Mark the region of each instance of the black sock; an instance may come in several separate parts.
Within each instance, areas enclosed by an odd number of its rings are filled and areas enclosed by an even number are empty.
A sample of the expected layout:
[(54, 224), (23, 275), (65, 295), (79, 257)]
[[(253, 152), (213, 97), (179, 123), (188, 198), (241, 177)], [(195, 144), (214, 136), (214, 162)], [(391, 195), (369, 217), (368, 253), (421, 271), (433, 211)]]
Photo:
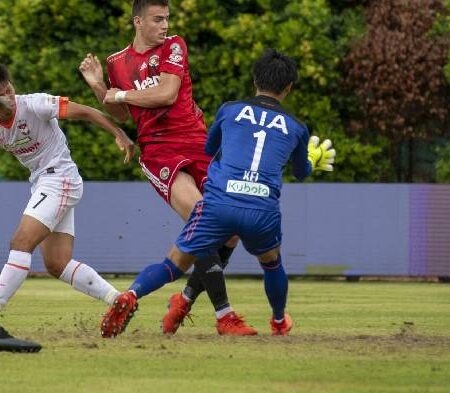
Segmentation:
[(229, 306), (224, 276), (222, 268), (220, 267), (221, 262), (218, 254), (217, 254), (206, 257), (198, 258), (195, 264), (196, 275), (200, 280), (207, 293), (214, 308), (217, 311)]
[[(197, 271), (197, 269), (194, 265), (194, 269), (187, 282), (186, 286), (183, 291), (184, 295), (190, 299), (192, 304), (197, 298), (205, 289), (201, 279), (200, 275)], [(224, 245), (218, 251), (220, 259), (220, 266), (224, 269), (228, 265), (230, 256), (231, 256), (235, 248)], [(205, 263), (205, 272), (218, 262), (213, 258), (209, 261), (203, 257), (203, 263)]]
[(194, 303), (197, 298), (205, 289), (201, 280), (199, 273), (198, 273), (196, 268), (194, 266), (194, 269), (190, 276), (184, 289), (183, 292), (186, 297), (190, 299), (192, 305), (193, 302)]
[(229, 258), (230, 258), (235, 248), (236, 247), (229, 247), (225, 245), (223, 245), (218, 251), (219, 256), (221, 261), (221, 266), (223, 269), (227, 266), (229, 262)]

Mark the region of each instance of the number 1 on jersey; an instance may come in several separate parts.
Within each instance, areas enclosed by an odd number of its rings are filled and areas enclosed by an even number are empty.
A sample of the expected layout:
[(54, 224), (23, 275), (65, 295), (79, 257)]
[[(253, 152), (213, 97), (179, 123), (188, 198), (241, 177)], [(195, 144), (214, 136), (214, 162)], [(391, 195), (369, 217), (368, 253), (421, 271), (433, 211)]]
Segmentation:
[(254, 172), (257, 172), (258, 170), (261, 158), (266, 136), (267, 133), (262, 130), (253, 134), (254, 137), (257, 138), (257, 141), (254, 154), (253, 159), (250, 170)]

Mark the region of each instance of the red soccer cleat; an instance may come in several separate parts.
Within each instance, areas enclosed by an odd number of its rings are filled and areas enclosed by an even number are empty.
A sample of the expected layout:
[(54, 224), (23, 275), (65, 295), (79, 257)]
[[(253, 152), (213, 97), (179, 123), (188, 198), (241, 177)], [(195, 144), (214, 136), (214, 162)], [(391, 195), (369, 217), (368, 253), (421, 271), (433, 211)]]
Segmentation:
[(280, 335), (285, 336), (289, 335), (289, 333), (293, 326), (293, 321), (289, 314), (285, 313), (283, 321), (280, 323), (275, 322), (274, 318), (271, 319), (270, 322), (272, 332), (272, 336)]
[(138, 307), (137, 299), (133, 292), (127, 291), (119, 294), (110, 307), (102, 319), (100, 327), (102, 337), (106, 338), (115, 337), (124, 331)]
[(189, 316), (189, 312), (191, 307), (190, 303), (183, 297), (181, 293), (178, 293), (171, 296), (169, 300), (168, 309), (162, 320), (162, 330), (164, 334), (175, 334), (180, 325), (183, 321), (186, 316)]
[(216, 326), (217, 330), (220, 335), (231, 335), (238, 336), (257, 335), (257, 331), (253, 328), (247, 325), (242, 317), (237, 315), (233, 312), (229, 312), (221, 318), (218, 319)]

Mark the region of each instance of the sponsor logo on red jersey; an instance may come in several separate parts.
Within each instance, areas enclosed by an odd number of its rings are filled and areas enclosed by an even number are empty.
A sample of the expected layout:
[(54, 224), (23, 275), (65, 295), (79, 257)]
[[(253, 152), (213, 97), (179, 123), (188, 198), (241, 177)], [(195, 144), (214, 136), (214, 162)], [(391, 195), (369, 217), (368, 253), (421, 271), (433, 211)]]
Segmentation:
[(142, 90), (148, 88), (154, 87), (158, 85), (159, 83), (159, 76), (150, 76), (143, 80), (144, 81), (134, 80), (133, 82), (137, 90)]

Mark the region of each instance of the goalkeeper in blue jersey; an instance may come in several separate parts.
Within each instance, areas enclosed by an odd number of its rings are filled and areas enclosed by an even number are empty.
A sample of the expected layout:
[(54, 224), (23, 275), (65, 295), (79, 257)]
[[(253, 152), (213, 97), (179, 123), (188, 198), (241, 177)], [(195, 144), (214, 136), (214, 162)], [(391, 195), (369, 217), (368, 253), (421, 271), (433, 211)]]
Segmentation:
[[(285, 312), (288, 286), (288, 279), (283, 267), (280, 252), (282, 238), (279, 202), (284, 165), (292, 158), (293, 174), (301, 181), (315, 170), (333, 171), (335, 152), (329, 140), (319, 143), (318, 137), (309, 137), (308, 128), (283, 109), (281, 102), (289, 93), (297, 77), (296, 65), (292, 59), (270, 48), (255, 63), (253, 72), (257, 95), (252, 99), (225, 103), (218, 111), (215, 121), (209, 130), (206, 151), (215, 157), (210, 165), (203, 199), (197, 203), (186, 225), (163, 263), (149, 265), (139, 274), (129, 290), (120, 296), (133, 296), (140, 298), (183, 275), (200, 256), (213, 255), (232, 235), (238, 235), (247, 251), (256, 256), (264, 272), (265, 291), (272, 310), (271, 329), (273, 335), (287, 335), (293, 326), (292, 318)], [(102, 322), (101, 328), (104, 335), (113, 336), (123, 331), (132, 314), (123, 313), (119, 302), (109, 309)], [(217, 320), (218, 334), (234, 334), (234, 328), (242, 322), (233, 311)]]

